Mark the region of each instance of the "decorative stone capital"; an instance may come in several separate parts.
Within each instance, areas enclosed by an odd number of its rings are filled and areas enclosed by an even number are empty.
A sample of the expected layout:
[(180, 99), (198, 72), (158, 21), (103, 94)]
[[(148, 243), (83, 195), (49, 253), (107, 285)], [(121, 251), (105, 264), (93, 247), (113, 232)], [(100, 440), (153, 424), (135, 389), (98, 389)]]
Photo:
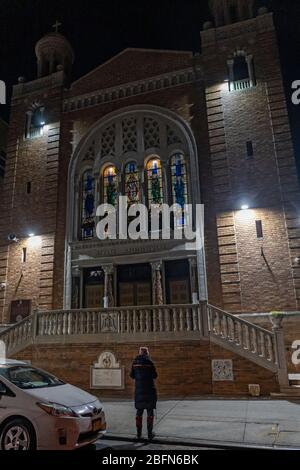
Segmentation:
[(188, 260), (191, 267), (194, 268), (197, 266), (197, 260), (194, 256), (193, 258), (189, 258)]
[(282, 328), (282, 322), (284, 317), (284, 313), (280, 313), (276, 314), (270, 314), (270, 322), (271, 320), (273, 330), (277, 330)]
[(72, 277), (80, 277), (81, 273), (81, 270), (77, 267), (76, 267), (72, 269)]
[(112, 275), (114, 272), (114, 265), (112, 264), (106, 264), (101, 266), (106, 276), (107, 275)]
[(162, 267), (162, 261), (154, 261), (156, 262), (152, 262), (151, 265), (152, 271), (160, 271)]

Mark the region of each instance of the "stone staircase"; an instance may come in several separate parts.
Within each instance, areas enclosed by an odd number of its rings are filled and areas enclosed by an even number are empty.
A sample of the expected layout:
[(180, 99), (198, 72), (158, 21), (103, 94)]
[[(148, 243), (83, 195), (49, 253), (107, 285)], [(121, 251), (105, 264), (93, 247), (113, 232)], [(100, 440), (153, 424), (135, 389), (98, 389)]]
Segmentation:
[[(277, 374), (280, 390), (284, 393), (296, 390), (290, 386), (288, 378), (282, 329), (279, 324), (273, 326), (272, 332), (204, 302), (196, 305), (166, 305), (135, 307), (116, 307), (94, 310), (85, 309), (75, 310), (37, 311), (21, 322), (0, 333), (0, 340), (5, 343), (8, 357), (12, 357), (29, 346), (43, 344), (92, 343), (129, 342), (149, 340), (162, 341), (202, 340), (209, 341), (245, 358), (264, 368)], [(296, 389), (299, 394), (300, 388)]]

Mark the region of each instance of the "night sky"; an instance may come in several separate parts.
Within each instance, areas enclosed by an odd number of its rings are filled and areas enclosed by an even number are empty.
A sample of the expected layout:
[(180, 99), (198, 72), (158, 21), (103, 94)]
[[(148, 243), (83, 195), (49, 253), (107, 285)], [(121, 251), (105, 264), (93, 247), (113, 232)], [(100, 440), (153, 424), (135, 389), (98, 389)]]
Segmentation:
[[(57, 19), (63, 24), (60, 31), (69, 39), (75, 51), (76, 57), (73, 72), (73, 79), (77, 78), (88, 72), (127, 47), (200, 51), (200, 32), (202, 25), (210, 17), (206, 0), (79, 0), (75, 1), (59, 0), (0, 0), (0, 79), (6, 81), (8, 92), (21, 74), (28, 80), (35, 78), (36, 72), (35, 44), (46, 33), (53, 30), (51, 26)], [(267, 5), (274, 13), (277, 26), (287, 97), (291, 104), (291, 81), (300, 80), (300, 0), (258, 0), (257, 5)], [(300, 169), (300, 106), (290, 105), (290, 113), (298, 164)], [(0, 108), (0, 115), (7, 120), (9, 116), (9, 106), (2, 106)]]

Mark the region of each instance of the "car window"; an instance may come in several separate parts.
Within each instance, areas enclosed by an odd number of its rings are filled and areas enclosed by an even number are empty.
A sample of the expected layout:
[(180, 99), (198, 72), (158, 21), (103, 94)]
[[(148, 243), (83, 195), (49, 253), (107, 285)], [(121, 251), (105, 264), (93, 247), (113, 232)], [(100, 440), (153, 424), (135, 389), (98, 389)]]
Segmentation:
[[(0, 390), (4, 396), (5, 395), (11, 397), (15, 397), (15, 395), (5, 384), (1, 382), (1, 379), (0, 381)], [(0, 397), (1, 399), (1, 394)]]
[(53, 387), (61, 385), (64, 385), (64, 382), (53, 376), (45, 372), (35, 368), (27, 366), (12, 366), (14, 367), (0, 368), (0, 375), (4, 376), (5, 378), (16, 386), (22, 389), (33, 389), (40, 388)]

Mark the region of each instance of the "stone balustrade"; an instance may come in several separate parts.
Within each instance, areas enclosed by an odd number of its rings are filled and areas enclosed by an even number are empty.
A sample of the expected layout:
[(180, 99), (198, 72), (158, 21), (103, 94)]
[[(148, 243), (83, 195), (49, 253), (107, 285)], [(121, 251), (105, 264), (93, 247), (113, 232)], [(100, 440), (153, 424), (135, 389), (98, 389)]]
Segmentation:
[(213, 306), (209, 305), (207, 307), (209, 328), (211, 337), (215, 337), (221, 341), (231, 344), (232, 348), (244, 353), (248, 356), (256, 357), (261, 364), (268, 365), (272, 368), (276, 367), (278, 360), (276, 339), (274, 332), (268, 330), (242, 319), (235, 315), (231, 314)]
[(196, 332), (201, 336), (207, 336), (205, 325), (204, 308), (200, 305), (162, 305), (160, 306), (117, 307), (95, 310), (84, 309), (80, 310), (51, 311), (38, 313), (37, 330), (37, 336), (47, 337), (51, 336), (72, 335), (84, 335), (108, 333), (123, 334), (138, 334), (140, 333), (151, 334), (183, 332)]
[(277, 373), (282, 385), (287, 383), (287, 374), (284, 351), (284, 342), (279, 323), (270, 331), (208, 304), (203, 302), (199, 304), (179, 305), (162, 305), (102, 308), (97, 310), (91, 309), (44, 311), (36, 312), (21, 322), (0, 333), (0, 340), (6, 344), (7, 354), (11, 356), (31, 344), (73, 342), (124, 342), (142, 340), (156, 341), (190, 339), (209, 340), (268, 369)]

